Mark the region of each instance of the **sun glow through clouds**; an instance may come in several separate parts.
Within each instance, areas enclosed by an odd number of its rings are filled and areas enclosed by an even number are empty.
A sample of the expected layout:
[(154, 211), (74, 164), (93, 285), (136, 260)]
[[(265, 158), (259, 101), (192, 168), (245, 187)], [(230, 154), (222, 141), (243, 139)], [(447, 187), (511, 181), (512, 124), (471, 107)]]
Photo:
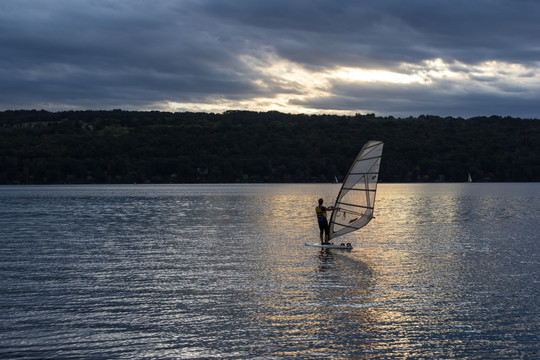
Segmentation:
[(355, 82), (375, 82), (401, 84), (422, 83), (426, 80), (416, 74), (407, 74), (381, 70), (369, 70), (358, 68), (351, 68), (345, 67), (331, 72), (328, 75), (329, 78), (335, 78)]
[(528, 68), (522, 65), (493, 61), (488, 61), (472, 65), (458, 62), (447, 62), (442, 59), (429, 59), (417, 64), (403, 63), (395, 68), (387, 69), (368, 69), (360, 67), (345, 67), (310, 69), (299, 64), (279, 57), (271, 52), (267, 52), (262, 56), (258, 57), (243, 55), (239, 57), (246, 68), (246, 72), (257, 91), (249, 98), (241, 100), (228, 99), (226, 94), (198, 103), (169, 102), (164, 108), (175, 111), (207, 111), (220, 112), (232, 109), (241, 109), (255, 111), (268, 111), (273, 110), (294, 113), (324, 113), (351, 114), (364, 110), (359, 100), (358, 109), (320, 109), (302, 105), (316, 99), (328, 99), (338, 96), (333, 92), (337, 84), (345, 84), (349, 87), (368, 90), (372, 86), (383, 86), (394, 87), (398, 92), (401, 86), (410, 85), (421, 88), (439, 88), (443, 91), (460, 91), (466, 93), (480, 89), (494, 93), (513, 92), (527, 93), (540, 87), (540, 79), (537, 71), (540, 64), (533, 68)]

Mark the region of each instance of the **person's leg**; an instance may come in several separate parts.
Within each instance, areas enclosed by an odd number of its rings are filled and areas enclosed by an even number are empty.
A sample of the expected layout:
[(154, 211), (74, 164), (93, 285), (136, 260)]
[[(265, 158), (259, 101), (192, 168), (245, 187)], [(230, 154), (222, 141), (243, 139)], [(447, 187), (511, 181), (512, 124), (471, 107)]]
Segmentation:
[(325, 238), (325, 243), (329, 243), (329, 226), (328, 222), (325, 222), (324, 226)]

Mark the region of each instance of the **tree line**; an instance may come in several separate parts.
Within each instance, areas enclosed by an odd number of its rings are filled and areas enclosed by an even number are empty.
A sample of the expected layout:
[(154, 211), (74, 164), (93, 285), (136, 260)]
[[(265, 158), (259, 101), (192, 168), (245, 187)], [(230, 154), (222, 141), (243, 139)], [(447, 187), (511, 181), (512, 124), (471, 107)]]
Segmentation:
[(385, 141), (380, 173), (381, 182), (465, 182), (469, 173), (474, 181), (540, 181), (540, 120), (493, 116), (489, 117), (459, 118), (424, 115), (406, 118), (379, 117), (374, 114), (357, 114), (353, 116), (290, 114), (275, 112), (228, 111), (222, 114), (187, 112), (183, 113), (124, 111), (118, 109), (110, 111), (70, 111), (54, 112), (30, 110), (0, 111), (0, 184), (124, 183), (269, 182), (328, 182), (341, 181), (362, 145), (369, 140)]

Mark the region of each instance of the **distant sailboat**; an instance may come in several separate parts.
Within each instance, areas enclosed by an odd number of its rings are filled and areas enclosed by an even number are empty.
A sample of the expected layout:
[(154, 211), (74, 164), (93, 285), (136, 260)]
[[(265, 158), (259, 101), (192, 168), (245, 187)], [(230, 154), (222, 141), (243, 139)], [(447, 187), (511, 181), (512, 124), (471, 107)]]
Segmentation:
[(466, 181), (471, 182), (472, 182), (472, 179), (469, 171), (468, 176), (468, 180)]

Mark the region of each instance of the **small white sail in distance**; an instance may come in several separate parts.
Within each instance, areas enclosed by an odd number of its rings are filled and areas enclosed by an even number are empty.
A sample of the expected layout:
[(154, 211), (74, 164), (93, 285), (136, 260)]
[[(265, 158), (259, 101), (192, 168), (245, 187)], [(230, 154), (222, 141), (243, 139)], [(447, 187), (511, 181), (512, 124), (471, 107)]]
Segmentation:
[(332, 212), (329, 225), (330, 229), (329, 236), (332, 239), (357, 230), (365, 226), (373, 217), (375, 199), (380, 165), (384, 143), (380, 141), (369, 141), (364, 145), (354, 161), (345, 179), (339, 192), (334, 207), (340, 209)]

